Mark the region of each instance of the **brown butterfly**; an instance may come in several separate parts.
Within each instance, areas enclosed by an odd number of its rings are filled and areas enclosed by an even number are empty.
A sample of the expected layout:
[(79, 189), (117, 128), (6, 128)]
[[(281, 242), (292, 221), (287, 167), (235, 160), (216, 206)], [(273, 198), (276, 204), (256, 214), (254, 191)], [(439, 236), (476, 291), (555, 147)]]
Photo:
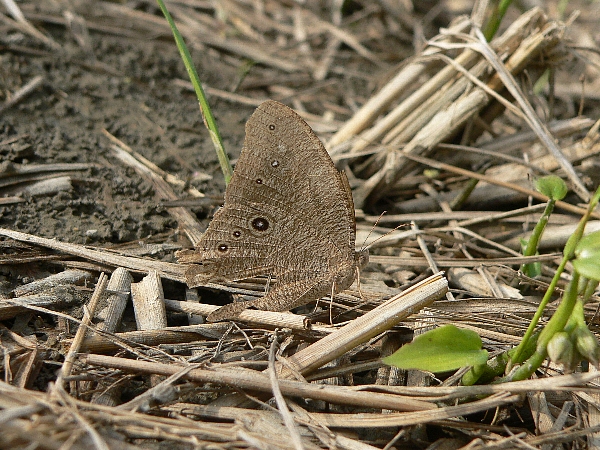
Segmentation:
[(191, 263), (186, 272), (187, 285), (194, 287), (209, 283), (239, 280), (261, 275), (276, 277), (266, 295), (258, 299), (228, 304), (210, 314), (206, 319), (210, 322), (236, 318), (247, 307), (273, 311), (285, 311), (333, 293), (338, 293), (348, 288), (353, 282), (357, 269), (368, 262), (368, 250), (355, 252), (355, 217), (351, 190), (344, 172), (338, 172), (322, 143), (305, 121), (290, 108), (275, 101), (266, 101), (260, 105), (247, 122), (245, 142), (231, 181), (226, 190), (224, 206), (218, 210), (195, 250), (180, 251), (176, 255), (180, 263)]

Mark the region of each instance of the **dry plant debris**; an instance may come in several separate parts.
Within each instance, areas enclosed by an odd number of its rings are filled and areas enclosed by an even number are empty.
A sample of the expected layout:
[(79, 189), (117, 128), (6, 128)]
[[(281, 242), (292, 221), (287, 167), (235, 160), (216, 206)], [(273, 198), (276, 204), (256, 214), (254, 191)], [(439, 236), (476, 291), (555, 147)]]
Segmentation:
[[(387, 367), (379, 360), (427, 329), (449, 323), (477, 331), (492, 354), (518, 344), (556, 268), (563, 248), (598, 183), (600, 62), (595, 4), (580, 3), (583, 11), (559, 21), (555, 2), (520, 13), (511, 11), (499, 33), (488, 44), (474, 25), (485, 10), (459, 11), (453, 1), (424, 12), (406, 2), (169, 1), (167, 5), (195, 57), (217, 117), (231, 116), (224, 128), (239, 134), (253, 107), (270, 97), (294, 107), (323, 139), (338, 167), (348, 173), (357, 209), (358, 244), (371, 244), (371, 263), (361, 275), (361, 285), (292, 313), (246, 310), (235, 323), (206, 324), (201, 319), (231, 297), (257, 296), (266, 288), (261, 279), (189, 290), (183, 285), (185, 268), (173, 262), (174, 251), (196, 243), (221, 191), (213, 156), (196, 156), (207, 141), (174, 46), (168, 26), (153, 2), (120, 3), (89, 0), (42, 2), (4, 0), (0, 16), (1, 99), (0, 230), (0, 344), (3, 360), (0, 394), (0, 448), (82, 449), (170, 448), (413, 448), (417, 446), (567, 448), (597, 447), (600, 430), (597, 369), (571, 374), (549, 362), (531, 380), (478, 386), (459, 386), (460, 373), (442, 376)], [(520, 245), (543, 210), (545, 198), (532, 188), (531, 178), (552, 173), (560, 176), (571, 186), (570, 196), (557, 204), (535, 257), (522, 257)], [(598, 297), (594, 295), (584, 311), (590, 329), (598, 335)], [(541, 262), (541, 275), (529, 279), (518, 268), (530, 262)], [(569, 274), (560, 284), (543, 320), (555, 311)], [(600, 230), (598, 212), (586, 230)], [(160, 121), (169, 114), (178, 115), (172, 122)]]

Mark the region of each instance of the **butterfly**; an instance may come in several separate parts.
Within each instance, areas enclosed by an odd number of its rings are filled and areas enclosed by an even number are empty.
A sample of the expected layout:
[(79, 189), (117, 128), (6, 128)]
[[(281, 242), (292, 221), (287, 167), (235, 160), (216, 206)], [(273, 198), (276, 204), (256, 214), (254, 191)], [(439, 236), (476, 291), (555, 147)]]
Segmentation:
[(270, 100), (261, 104), (247, 121), (245, 141), (232, 178), (226, 189), (223, 207), (216, 212), (205, 233), (194, 250), (179, 251), (176, 255), (180, 263), (190, 264), (186, 271), (186, 280), (189, 287), (196, 287), (204, 284), (239, 280), (262, 275), (274, 278), (265, 296), (249, 301), (230, 303), (211, 313), (206, 319), (211, 322), (236, 318), (245, 309), (251, 307), (262, 310), (285, 311), (300, 306), (327, 295), (345, 290), (353, 283), (358, 268), (368, 263), (368, 250), (355, 251), (356, 229), (352, 193), (345, 173), (337, 170), (322, 143), (305, 121), (290, 108), (278, 102)]

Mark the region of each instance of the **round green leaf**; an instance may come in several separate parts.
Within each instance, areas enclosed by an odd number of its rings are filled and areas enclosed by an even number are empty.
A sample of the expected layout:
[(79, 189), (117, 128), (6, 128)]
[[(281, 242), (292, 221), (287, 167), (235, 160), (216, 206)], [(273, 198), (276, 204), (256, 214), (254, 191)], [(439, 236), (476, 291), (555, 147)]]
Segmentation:
[(383, 359), (384, 363), (404, 369), (416, 369), (434, 372), (442, 372), (457, 369), (461, 367), (485, 364), (488, 357), (488, 352), (482, 349), (482, 343), (480, 337), (473, 331), (459, 328), (453, 325), (445, 325), (416, 337), (413, 342), (404, 346), (393, 354)]
[(588, 278), (596, 281), (600, 280), (600, 231), (596, 231), (583, 236), (579, 242), (575, 250), (576, 259), (572, 261), (574, 267), (580, 274)]
[(566, 195), (568, 191), (567, 185), (565, 183), (561, 178), (555, 175), (550, 175), (548, 176), (539, 178), (535, 182), (536, 189), (541, 193), (553, 200), (562, 200)]

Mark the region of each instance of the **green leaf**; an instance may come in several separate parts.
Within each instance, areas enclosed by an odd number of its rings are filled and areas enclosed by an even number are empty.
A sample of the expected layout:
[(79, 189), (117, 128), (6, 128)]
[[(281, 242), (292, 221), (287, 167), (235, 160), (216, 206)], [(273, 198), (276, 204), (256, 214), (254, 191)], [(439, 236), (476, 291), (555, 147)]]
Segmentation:
[(562, 200), (566, 195), (568, 191), (567, 185), (560, 177), (553, 175), (548, 176), (539, 178), (535, 182), (536, 189), (541, 193), (553, 200)]
[(416, 337), (413, 342), (404, 346), (393, 354), (383, 359), (384, 363), (403, 369), (416, 369), (434, 372), (444, 372), (466, 366), (474, 366), (486, 363), (488, 356), (488, 352), (482, 349), (481, 338), (473, 331), (459, 328), (453, 325), (445, 325)]
[(597, 251), (600, 249), (600, 230), (584, 235), (581, 239), (576, 247), (575, 252), (578, 257), (581, 252), (590, 250)]
[(596, 281), (600, 280), (600, 231), (596, 231), (583, 236), (575, 248), (575, 253), (576, 259), (572, 260), (573, 265), (578, 272), (585, 277)]

